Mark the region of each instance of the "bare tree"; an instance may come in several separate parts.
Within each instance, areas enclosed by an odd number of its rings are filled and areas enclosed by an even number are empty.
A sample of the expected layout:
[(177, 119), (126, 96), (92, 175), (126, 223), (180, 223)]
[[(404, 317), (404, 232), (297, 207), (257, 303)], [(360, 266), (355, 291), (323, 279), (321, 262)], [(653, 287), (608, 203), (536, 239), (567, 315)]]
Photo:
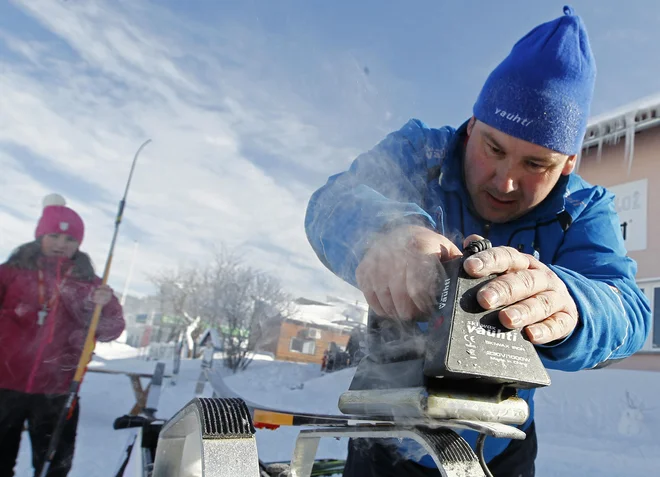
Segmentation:
[(235, 372), (245, 369), (252, 361), (255, 349), (263, 339), (263, 325), (267, 319), (279, 316), (287, 316), (293, 313), (293, 302), (291, 297), (284, 291), (278, 279), (273, 276), (249, 267), (239, 267), (232, 271), (232, 277), (220, 291), (219, 308), (223, 317), (220, 333), (222, 337), (225, 354), (225, 366)]
[(262, 326), (267, 319), (280, 316), (287, 316), (293, 313), (293, 300), (284, 290), (279, 280), (274, 276), (246, 265), (238, 255), (222, 247), (213, 253), (211, 260), (201, 267), (193, 267), (172, 271), (163, 272), (151, 279), (158, 287), (164, 309), (171, 309), (174, 314), (181, 317), (188, 330), (193, 326), (198, 328), (201, 323), (216, 329), (222, 341), (225, 366), (235, 372), (245, 369), (252, 361), (255, 350), (263, 338)]
[(164, 314), (173, 315), (176, 321), (173, 327), (173, 335), (170, 339), (183, 340), (186, 350), (186, 355), (191, 358), (194, 347), (194, 336), (201, 324), (203, 313), (203, 294), (205, 287), (205, 277), (203, 271), (195, 267), (189, 267), (176, 270), (165, 270), (149, 278), (158, 288), (158, 294), (161, 305), (161, 309)]

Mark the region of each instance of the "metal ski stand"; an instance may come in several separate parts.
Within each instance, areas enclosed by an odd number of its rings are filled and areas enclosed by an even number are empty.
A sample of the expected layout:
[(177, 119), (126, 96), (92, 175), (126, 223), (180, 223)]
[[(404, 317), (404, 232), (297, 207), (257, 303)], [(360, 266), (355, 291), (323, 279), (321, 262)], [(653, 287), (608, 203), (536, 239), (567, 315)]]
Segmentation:
[(141, 477), (148, 477), (152, 475), (153, 465), (158, 436), (164, 422), (157, 419), (155, 415), (159, 402), (166, 363), (158, 362), (151, 380), (146, 404), (140, 415), (125, 415), (116, 419), (113, 426), (114, 430), (131, 428), (125, 449), (113, 477), (122, 477), (127, 469), (135, 445), (139, 439), (141, 451), (137, 461), (139, 462), (137, 474)]
[(200, 374), (197, 382), (195, 390), (195, 395), (199, 395), (203, 393), (205, 385), (208, 380), (207, 376), (207, 372), (213, 367), (214, 353), (214, 348), (212, 344), (207, 344), (204, 348), (202, 358)]
[[(255, 425), (253, 420), (254, 410), (241, 398), (195, 398), (162, 427), (157, 446), (153, 477), (257, 477), (265, 475), (258, 456)], [(282, 477), (310, 477), (320, 438), (410, 438), (421, 444), (434, 460), (443, 477), (491, 477), (483, 461), (482, 446), (486, 436), (524, 439), (525, 434), (515, 427), (499, 423), (453, 420), (431, 420), (399, 424), (395, 422), (376, 419), (370, 421), (363, 417), (344, 416), (344, 423), (337, 415), (337, 425), (309, 425), (311, 429), (301, 429), (296, 442), (289, 470), (277, 476)], [(458, 433), (458, 429), (476, 430), (481, 434), (477, 449), (478, 456)]]
[(226, 477), (259, 476), (259, 462), (254, 427), (248, 408), (242, 400), (231, 398), (227, 399), (195, 398), (162, 427), (157, 447), (153, 477), (202, 477)]
[(178, 339), (176, 343), (174, 348), (173, 365), (172, 379), (170, 381), (170, 385), (174, 386), (177, 382), (180, 369), (181, 361), (181, 356), (183, 348), (183, 343), (182, 339)]

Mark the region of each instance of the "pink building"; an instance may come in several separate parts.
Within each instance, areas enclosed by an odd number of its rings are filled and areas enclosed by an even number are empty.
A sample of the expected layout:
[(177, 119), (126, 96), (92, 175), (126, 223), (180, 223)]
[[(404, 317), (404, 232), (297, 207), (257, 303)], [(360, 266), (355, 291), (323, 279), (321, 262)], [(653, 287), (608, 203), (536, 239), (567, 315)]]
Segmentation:
[(655, 233), (660, 231), (660, 221), (656, 220), (660, 214), (660, 96), (644, 99), (617, 110), (592, 119), (588, 127), (582, 152), (578, 165), (578, 173), (590, 183), (605, 186), (615, 194), (617, 209), (621, 219), (621, 228), (629, 254), (638, 264), (637, 280), (650, 301), (653, 312), (653, 327), (642, 352), (623, 365), (627, 367), (660, 367), (660, 241), (655, 240)]

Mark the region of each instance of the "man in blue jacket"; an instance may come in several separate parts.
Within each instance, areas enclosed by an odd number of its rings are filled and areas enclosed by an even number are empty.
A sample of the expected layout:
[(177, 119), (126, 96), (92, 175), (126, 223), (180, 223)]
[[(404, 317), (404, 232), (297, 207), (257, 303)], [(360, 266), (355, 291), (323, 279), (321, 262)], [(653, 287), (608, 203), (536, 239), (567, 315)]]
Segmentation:
[[(355, 160), (347, 171), (334, 175), (311, 197), (305, 220), (308, 239), (322, 263), (335, 274), (361, 290), (374, 313), (403, 321), (428, 312), (433, 305), (438, 263), (461, 255), (461, 247), (476, 237), (487, 237), (494, 246), (465, 261), (465, 271), (476, 277), (495, 273), (501, 275), (479, 291), (478, 299), (484, 308), (506, 307), (498, 314), (504, 327), (523, 328), (548, 368), (569, 371), (598, 368), (637, 352), (648, 337), (651, 317), (649, 304), (635, 283), (636, 263), (627, 256), (611, 194), (603, 188), (591, 185), (573, 173), (586, 129), (595, 80), (596, 69), (585, 27), (569, 6), (564, 8), (564, 15), (536, 27), (516, 43), (508, 56), (490, 74), (474, 105), (472, 117), (459, 127), (431, 128), (415, 118)], [(363, 447), (351, 440), (344, 476), (421, 476), (440, 475), (429, 455), (417, 457), (407, 444), (393, 448), (386, 441)], [(536, 451), (532, 390), (519, 393), (530, 404), (530, 420), (520, 427), (528, 434), (525, 440), (486, 439), (485, 456), (494, 476), (533, 477)], [(474, 448), (477, 435), (468, 431), (463, 436)]]

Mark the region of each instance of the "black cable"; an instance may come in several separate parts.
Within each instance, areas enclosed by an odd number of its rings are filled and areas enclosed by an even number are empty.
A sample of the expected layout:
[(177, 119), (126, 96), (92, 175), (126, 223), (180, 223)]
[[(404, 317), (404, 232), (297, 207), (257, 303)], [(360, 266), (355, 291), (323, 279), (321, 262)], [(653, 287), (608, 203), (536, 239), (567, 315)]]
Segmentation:
[(486, 434), (479, 434), (477, 441), (476, 446), (479, 462), (484, 472), (486, 477), (493, 477), (493, 475), (490, 471), (485, 461), (484, 456), (484, 443), (485, 445)]

